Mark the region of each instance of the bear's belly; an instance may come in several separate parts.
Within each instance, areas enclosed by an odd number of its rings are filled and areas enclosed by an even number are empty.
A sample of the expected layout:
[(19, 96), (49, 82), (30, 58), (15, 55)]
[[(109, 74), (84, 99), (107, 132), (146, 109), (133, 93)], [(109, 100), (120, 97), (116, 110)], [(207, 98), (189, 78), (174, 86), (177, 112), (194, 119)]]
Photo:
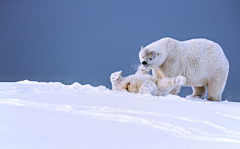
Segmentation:
[(138, 93), (141, 86), (145, 81), (145, 79), (142, 79), (139, 78), (132, 80), (128, 86), (128, 90), (129, 92)]
[(128, 87), (128, 91), (131, 92), (135, 93), (139, 93), (139, 90), (143, 83), (147, 80), (155, 82), (155, 81), (152, 77), (146, 76), (141, 76), (143, 77), (139, 77), (134, 79), (129, 83)]

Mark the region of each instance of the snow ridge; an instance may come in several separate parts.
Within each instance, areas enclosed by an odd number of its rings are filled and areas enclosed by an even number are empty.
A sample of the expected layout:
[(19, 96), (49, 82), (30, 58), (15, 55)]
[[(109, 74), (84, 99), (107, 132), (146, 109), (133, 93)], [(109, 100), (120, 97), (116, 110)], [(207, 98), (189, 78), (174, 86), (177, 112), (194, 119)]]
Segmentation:
[[(45, 103), (30, 101), (15, 99), (1, 99), (0, 104), (19, 106), (41, 109), (63, 112), (80, 115), (87, 116), (104, 120), (113, 121), (143, 125), (154, 128), (155, 129), (159, 129), (164, 131), (168, 134), (173, 135), (177, 137), (197, 140), (210, 141), (229, 142), (236, 143), (240, 143), (240, 140), (230, 139), (231, 138), (240, 138), (240, 132), (237, 132), (207, 121), (188, 117), (181, 117), (173, 115), (168, 114), (145, 111), (125, 110), (123, 109), (113, 108), (105, 106), (102, 107), (98, 106), (85, 106), (73, 105), (53, 104)], [(168, 122), (164, 122), (156, 120), (144, 118), (141, 116), (147, 116), (156, 117), (176, 119), (173, 121), (179, 120), (194, 123), (200, 123), (209, 127), (209, 126), (213, 128), (218, 130), (222, 134), (217, 134), (209, 133), (203, 130), (198, 129), (193, 127), (189, 128), (185, 128), (181, 126), (175, 125)], [(133, 114), (136, 116), (131, 116), (128, 114)]]
[[(78, 83), (67, 85), (57, 82), (52, 82), (48, 83), (42, 82), (35, 82), (26, 80), (14, 83), (0, 83), (0, 109), (10, 109), (5, 111), (0, 112), (2, 119), (0, 122), (0, 134), (5, 136), (0, 137), (3, 141), (7, 134), (13, 134), (9, 137), (14, 139), (14, 133), (10, 133), (12, 129), (16, 129), (16, 123), (19, 128), (18, 131), (24, 130), (27, 136), (28, 130), (23, 129), (26, 124), (20, 125), (20, 121), (15, 120), (23, 118), (12, 118), (8, 115), (9, 111), (13, 111), (18, 110), (18, 113), (25, 113), (25, 111), (31, 111), (37, 113), (41, 118), (45, 117), (44, 113), (51, 115), (58, 115), (63, 119), (67, 119), (73, 115), (76, 119), (72, 119), (69, 123), (70, 126), (80, 120), (87, 121), (91, 119), (100, 123), (104, 122), (104, 126), (99, 126), (101, 129), (115, 127), (115, 125), (129, 124), (126, 126), (138, 126), (143, 131), (156, 133), (158, 138), (171, 138), (171, 140), (177, 138), (188, 141), (192, 140), (199, 141), (199, 145), (205, 142), (217, 142), (226, 143), (226, 145), (218, 145), (223, 148), (230, 145), (234, 147), (240, 145), (240, 112), (239, 103), (225, 102), (212, 102), (198, 99), (192, 100), (171, 95), (164, 97), (156, 97), (149, 94), (136, 94), (124, 92), (119, 92), (110, 90), (103, 86), (95, 87), (88, 85), (82, 85)], [(40, 123), (35, 126), (37, 128), (47, 123), (49, 128), (55, 128), (57, 124), (53, 125), (56, 118), (44, 120), (44, 123)], [(51, 138), (51, 134), (59, 133), (50, 129), (46, 135)], [(35, 116), (30, 116), (28, 121), (37, 120)], [(161, 146), (169, 147), (169, 144), (161, 143)], [(73, 129), (81, 131), (81, 126)], [(40, 136), (41, 132), (36, 131), (35, 134)], [(101, 139), (104, 134), (98, 134)], [(113, 138), (110, 134), (108, 139)], [(69, 128), (65, 127), (64, 129), (70, 129), (73, 125)], [(61, 137), (67, 135), (62, 133)], [(6, 140), (11, 144), (11, 140)], [(0, 147), (3, 142), (0, 141)], [(124, 127), (120, 132), (125, 130)], [(137, 138), (140, 136), (134, 136)], [(45, 144), (41, 142), (39, 144)], [(67, 134), (71, 136), (72, 134)]]

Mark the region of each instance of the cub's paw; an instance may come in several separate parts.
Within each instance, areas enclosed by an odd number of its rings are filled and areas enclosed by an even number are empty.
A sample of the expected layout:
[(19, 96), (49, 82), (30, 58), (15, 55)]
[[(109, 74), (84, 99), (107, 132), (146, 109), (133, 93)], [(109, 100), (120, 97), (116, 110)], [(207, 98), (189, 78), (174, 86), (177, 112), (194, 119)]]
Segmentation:
[(186, 77), (182, 76), (177, 76), (177, 77), (173, 79), (174, 83), (174, 84), (179, 85), (184, 85), (186, 82)]
[(151, 93), (152, 95), (155, 86), (153, 82), (147, 81), (145, 81), (140, 88), (139, 92), (142, 94), (149, 93)]
[(134, 74), (139, 75), (143, 75), (148, 74), (149, 70), (150, 72), (150, 67), (148, 66), (140, 65), (138, 68), (137, 72)]
[(112, 73), (110, 77), (110, 80), (113, 81), (118, 81), (121, 75), (122, 71), (119, 71)]

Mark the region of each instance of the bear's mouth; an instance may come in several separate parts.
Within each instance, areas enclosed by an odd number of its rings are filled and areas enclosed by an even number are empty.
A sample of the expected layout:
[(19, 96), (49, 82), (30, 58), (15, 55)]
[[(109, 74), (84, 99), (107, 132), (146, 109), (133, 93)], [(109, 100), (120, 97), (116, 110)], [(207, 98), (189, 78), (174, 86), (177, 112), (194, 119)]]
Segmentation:
[(150, 69), (150, 65), (140, 65), (146, 70)]

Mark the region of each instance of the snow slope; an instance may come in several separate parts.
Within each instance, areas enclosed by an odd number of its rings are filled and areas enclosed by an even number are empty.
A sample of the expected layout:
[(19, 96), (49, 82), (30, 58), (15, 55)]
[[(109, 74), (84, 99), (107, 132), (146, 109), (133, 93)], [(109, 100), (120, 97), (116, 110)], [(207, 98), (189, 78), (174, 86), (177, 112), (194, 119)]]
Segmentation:
[(0, 83), (0, 149), (24, 149), (28, 148), (41, 149), (62, 149), (68, 148), (75, 149), (146, 149), (200, 149), (204, 148), (233, 149), (240, 149), (240, 104), (232, 102), (213, 102), (202, 100), (192, 100), (170, 95), (166, 97), (153, 97), (155, 96), (113, 91), (102, 86), (96, 87), (75, 83), (71, 85), (64, 85), (60, 83), (43, 83), (28, 81), (27, 80), (14, 83)]

